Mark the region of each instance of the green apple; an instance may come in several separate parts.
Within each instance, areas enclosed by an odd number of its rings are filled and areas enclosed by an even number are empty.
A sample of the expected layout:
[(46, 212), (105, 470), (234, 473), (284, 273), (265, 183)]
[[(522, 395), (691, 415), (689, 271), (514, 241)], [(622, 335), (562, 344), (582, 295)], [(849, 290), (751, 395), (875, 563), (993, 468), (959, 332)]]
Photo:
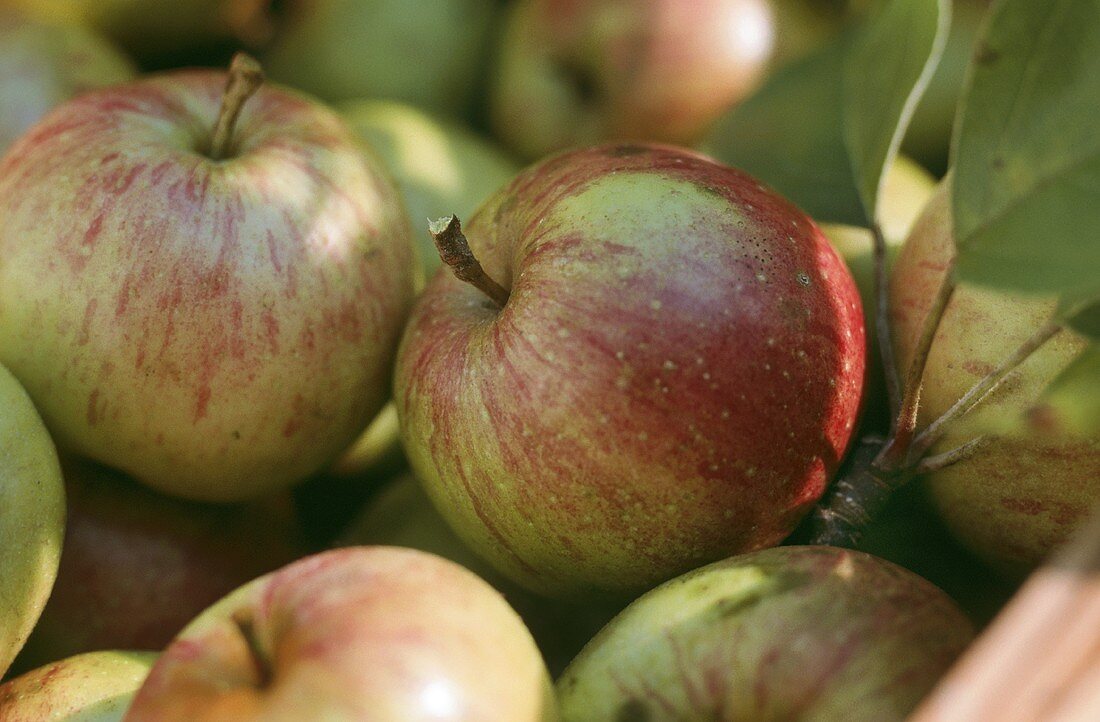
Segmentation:
[(557, 719), (550, 679), (534, 642), (519, 618), (498, 593), (474, 574), (433, 554), (391, 547), (348, 547), (308, 557), (247, 584), (204, 612), (163, 652), (136, 696), (126, 719), (130, 722), (222, 722), (289, 722), (293, 720), (478, 720), (484, 722), (537, 722)]
[[(837, 224), (822, 224), (821, 228), (844, 259), (858, 286), (865, 311), (868, 346), (868, 377), (864, 406), (864, 423), (874, 428), (887, 429), (890, 421), (880, 354), (878, 350), (875, 323), (873, 240), (869, 229)], [(879, 199), (879, 221), (886, 245), (887, 268), (891, 266), (912, 225), (935, 190), (936, 181), (928, 171), (907, 157), (899, 156), (887, 171)]]
[(528, 168), (486, 202), (470, 220), (466, 234), (474, 254), (509, 295), (502, 306), (447, 272), (435, 274), (416, 304), (400, 346), (394, 389), (404, 448), (434, 503), (461, 538), (509, 577), (537, 592), (562, 596), (636, 592), (711, 560), (776, 544), (787, 536), (822, 493), (850, 440), (863, 388), (865, 343), (858, 291), (845, 265), (811, 219), (756, 179), (687, 150), (665, 145), (604, 145), (556, 155)]
[(414, 294), (414, 251), (400, 196), (381, 165), (368, 165), (357, 138), (337, 114), (313, 99), (267, 84), (244, 104), (235, 128), (217, 122), (222, 148), (211, 147), (228, 74), (210, 70), (179, 70), (81, 95), (56, 109), (19, 139), (0, 166), (0, 359), (24, 383), (62, 448), (117, 469), (166, 493), (207, 501), (239, 501), (288, 487), (327, 466), (352, 443), (388, 400), (396, 344)]
[(828, 547), (779, 547), (728, 559), (685, 574), (650, 591), (624, 610), (586, 646), (556, 683), (564, 722), (590, 722), (630, 720), (721, 720), (725, 722), (867, 720), (901, 722), (943, 674), (973, 636), (968, 620), (947, 596), (925, 580), (886, 561), (859, 552)]
[[(931, 497), (947, 525), (966, 546), (999, 569), (1018, 575), (1032, 568), (1065, 540), (1100, 498), (1100, 440), (1062, 437), (1033, 426), (1030, 434), (991, 438), (967, 459), (927, 476)], [(1052, 314), (1056, 300), (963, 285), (956, 290), (938, 329), (925, 370), (919, 422), (925, 425), (942, 414), (974, 384), (1004, 360)], [(907, 368), (928, 311), (954, 251), (949, 177), (939, 188), (916, 223), (896, 260), (891, 277), (891, 318), (899, 365)], [(992, 429), (1003, 428), (1005, 419), (1022, 419), (1046, 385), (1084, 349), (1086, 340), (1067, 329), (1055, 337), (1019, 366), (1008, 379), (969, 414), (952, 425), (932, 453), (947, 451)]]
[(81, 27), (39, 22), (4, 9), (0, 5), (0, 157), (13, 141), (55, 106), (75, 95), (87, 90), (126, 81), (135, 75), (135, 67), (109, 41), (90, 30)]
[(64, 490), (60, 466), (54, 444), (28, 395), (7, 369), (0, 365), (0, 589), (0, 678), (24, 644), (39, 616), (52, 588), (57, 572), (64, 528)]
[(442, 264), (427, 227), (430, 220), (450, 213), (467, 219), (485, 199), (519, 172), (519, 165), (490, 141), (453, 121), (438, 119), (412, 106), (392, 101), (352, 101), (339, 107), (351, 127), (374, 149), (391, 172), (405, 201), (411, 229), (427, 274), (432, 273)]
[(64, 659), (25, 673), (0, 685), (0, 720), (7, 722), (121, 722), (134, 695), (148, 673), (156, 657), (153, 652), (96, 651)]
[(507, 17), (489, 91), (490, 117), (495, 133), (522, 158), (534, 160), (554, 151), (610, 140), (661, 141), (689, 145), (701, 140), (713, 120), (753, 90), (764, 73), (772, 53), (774, 41), (773, 15), (767, 0), (656, 0), (647, 3), (628, 0), (517, 0)]
[(342, 534), (337, 545), (389, 545), (411, 548), (436, 554), (471, 570), (503, 594), (531, 631), (552, 674), (560, 672), (582, 647), (624, 604), (626, 600), (590, 599), (573, 604), (534, 595), (497, 572), (491, 565), (476, 554), (458, 537), (435, 508), (419, 482), (410, 474), (404, 474), (392, 480), (370, 501)]
[(272, 77), (333, 102), (369, 98), (384, 98), (407, 102), (441, 115), (460, 115), (468, 108), (484, 68), (496, 8), (493, 0), (289, 0), (284, 6), (275, 39), (262, 58)]

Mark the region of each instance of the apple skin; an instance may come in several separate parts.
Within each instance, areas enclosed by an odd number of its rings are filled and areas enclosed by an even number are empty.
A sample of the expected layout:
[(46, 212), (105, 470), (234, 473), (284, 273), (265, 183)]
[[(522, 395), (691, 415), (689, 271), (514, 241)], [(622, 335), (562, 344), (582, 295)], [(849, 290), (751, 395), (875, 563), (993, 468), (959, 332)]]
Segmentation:
[[(414, 720), (443, 719), (515, 722), (557, 719), (549, 677), (529, 632), (501, 596), (473, 573), (432, 554), (390, 547), (352, 547), (313, 555), (246, 585), (204, 612), (163, 652), (131, 706), (126, 722), (220, 721), (359, 720)], [(251, 645), (245, 638), (244, 628), (251, 628)]]
[(131, 80), (136, 72), (132, 63), (108, 41), (89, 30), (76, 26), (54, 25), (33, 21), (0, 7), (0, 156), (27, 129), (58, 104), (84, 91)]
[[(875, 321), (873, 239), (869, 229), (839, 224), (823, 224), (820, 228), (843, 258), (858, 286), (865, 314), (865, 331), (868, 342), (868, 371), (863, 418), (864, 428), (889, 429), (890, 421), (885, 381), (878, 345)], [(936, 188), (936, 180), (928, 171), (907, 157), (898, 156), (887, 172), (879, 200), (879, 221), (886, 245), (887, 268), (890, 268), (910, 229)]]
[(587, 641), (621, 609), (626, 601), (587, 599), (575, 604), (540, 597), (524, 589), (502, 575), (469, 548), (450, 528), (431, 502), (418, 480), (410, 474), (405, 473), (389, 481), (353, 520), (343, 532), (337, 542), (338, 546), (371, 545), (401, 546), (432, 553), (459, 564), (473, 572), (497, 589), (520, 615), (535, 639), (552, 676), (559, 674)]
[(773, 49), (773, 16), (766, 0), (656, 0), (648, 3), (629, 0), (518, 0), (506, 19), (489, 93), (490, 119), (496, 134), (524, 159), (537, 159), (553, 151), (610, 140), (642, 140), (689, 144), (700, 140), (714, 119), (749, 93), (763, 76)]
[(621, 613), (590, 642), (557, 682), (558, 697), (564, 721), (721, 719), (730, 722), (747, 720), (903, 720), (971, 640), (971, 625), (951, 600), (936, 587), (901, 567), (860, 552), (829, 547), (779, 547), (728, 559), (685, 574), (645, 594)]
[(153, 652), (97, 651), (67, 658), (25, 673), (0, 685), (0, 718), (6, 722), (120, 722), (134, 695), (157, 657)]
[(810, 218), (752, 177), (687, 150), (657, 145), (609, 145), (557, 155), (525, 170), (484, 204), (466, 226), (470, 246), (488, 274), (512, 292), (501, 310), (476, 289), (441, 271), (431, 279), (415, 305), (398, 354), (394, 395), (405, 449), (413, 470), (444, 517), (466, 543), (514, 581), (540, 593), (562, 596), (634, 592), (728, 554), (770, 546), (783, 539), (821, 494), (849, 441), (860, 400), (864, 370), (864, 333), (858, 291), (842, 261)]
[(484, 67), (496, 11), (494, 0), (287, 0), (274, 38), (262, 59), (272, 78), (302, 89), (331, 102), (373, 98), (403, 101), (444, 116), (459, 116), (469, 108)]
[(157, 494), (108, 469), (67, 459), (63, 465), (67, 496), (66, 530), (58, 574), (49, 600), (18, 661), (26, 667), (97, 649), (160, 650), (197, 614), (244, 583), (305, 555), (306, 551), (287, 494), (245, 505), (219, 506), (186, 501)]
[[(1032, 426), (1031, 433), (990, 438), (972, 457), (925, 477), (935, 506), (954, 535), (986, 562), (1015, 577), (1029, 571), (1068, 537), (1100, 497), (1100, 440), (1067, 437)], [(1042, 297), (1027, 297), (963, 284), (957, 288), (939, 327), (925, 369), (919, 421), (922, 427), (942, 414), (975, 383), (1002, 361), (1050, 317), (1056, 302)], [(891, 318), (898, 363), (907, 368), (924, 321), (954, 249), (949, 177), (940, 186), (916, 224), (896, 260), (891, 277)], [(1005, 419), (1022, 419), (1045, 387), (1087, 345), (1084, 339), (1067, 329), (1045, 344), (966, 417), (953, 424), (931, 453), (945, 452), (989, 430), (1003, 428)]]
[(337, 115), (314, 101), (273, 86), (263, 86), (245, 105), (234, 136), (235, 155), (217, 162), (204, 155), (226, 80), (225, 72), (180, 71), (84, 94), (56, 109), (19, 140), (0, 163), (0, 256), (0, 358), (27, 387), (61, 448), (116, 468), (164, 492), (207, 501), (237, 501), (286, 487), (320, 469), (348, 446), (386, 402), (395, 346), (413, 294), (416, 265), (400, 198), (382, 168), (368, 166), (353, 135)]
[(55, 447), (38, 413), (24, 389), (5, 367), (0, 364), (0, 576), (3, 592), (0, 596), (0, 678), (4, 675), (10, 664), (25, 642), (45, 605), (56, 577), (64, 530), (65, 502), (61, 468)]

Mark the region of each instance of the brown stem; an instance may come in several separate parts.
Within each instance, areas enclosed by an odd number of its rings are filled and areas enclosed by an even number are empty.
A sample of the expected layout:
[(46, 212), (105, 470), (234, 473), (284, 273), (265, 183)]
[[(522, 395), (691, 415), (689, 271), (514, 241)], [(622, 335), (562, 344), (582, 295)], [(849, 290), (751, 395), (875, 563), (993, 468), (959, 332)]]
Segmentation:
[(894, 423), (894, 436), (889, 446), (890, 454), (899, 459), (904, 458), (907, 454), (914, 435), (917, 423), (923, 375), (934, 339), (956, 286), (954, 269), (955, 262), (953, 257), (947, 268), (932, 305), (924, 320), (921, 332), (906, 374), (901, 404)]
[(855, 548), (862, 538), (864, 529), (883, 509), (894, 492), (908, 482), (912, 476), (912, 472), (886, 473), (872, 465), (854, 469), (852, 473), (840, 479), (831, 486), (826, 496), (814, 509), (811, 523), (810, 544)]
[(977, 382), (952, 406), (918, 435), (910, 446), (908, 453), (909, 459), (920, 459), (943, 436), (945, 429), (949, 424), (965, 415), (989, 394), (994, 391), (1007, 375), (1060, 331), (1062, 327), (1059, 320), (1052, 318), (1027, 339), (998, 366)]
[(468, 242), (461, 229), (461, 224), (457, 216), (453, 215), (429, 222), (429, 229), (443, 263), (451, 268), (455, 276), (479, 289), (500, 307), (505, 305), (509, 297), (509, 292), (502, 286), (486, 274), (483, 268), (470, 249)]
[(267, 687), (273, 679), (273, 667), (268, 655), (262, 647), (257, 636), (253, 618), (246, 610), (239, 610), (232, 616), (232, 620), (236, 625), (249, 650), (252, 659), (259, 679), (258, 687)]
[(232, 59), (218, 117), (213, 131), (208, 153), (209, 157), (214, 160), (224, 159), (231, 153), (234, 128), (245, 103), (259, 88), (264, 80), (261, 65), (252, 57), (239, 51)]
[(891, 418), (896, 420), (900, 407), (900, 379), (893, 348), (889, 318), (889, 300), (888, 273), (886, 255), (886, 243), (881, 227), (878, 223), (874, 223), (871, 228), (873, 243), (875, 310), (875, 328), (878, 341), (879, 351), (885, 377)]

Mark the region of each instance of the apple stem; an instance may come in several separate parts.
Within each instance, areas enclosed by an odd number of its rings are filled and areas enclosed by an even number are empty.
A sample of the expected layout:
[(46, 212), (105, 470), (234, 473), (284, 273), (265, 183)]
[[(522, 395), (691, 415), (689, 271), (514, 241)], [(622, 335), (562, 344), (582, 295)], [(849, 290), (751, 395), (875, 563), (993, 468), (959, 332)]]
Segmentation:
[(268, 656), (262, 648), (255, 629), (254, 621), (249, 613), (244, 610), (239, 610), (232, 618), (247, 645), (257, 673), (259, 677), (258, 687), (267, 687), (273, 679), (273, 670)]
[(912, 459), (919, 459), (943, 436), (945, 428), (952, 422), (966, 414), (999, 386), (1003, 379), (1062, 329), (1062, 322), (1056, 317), (1048, 320), (999, 365), (976, 383), (953, 405), (919, 434), (915, 438), (909, 450), (908, 457)]
[(429, 230), (443, 263), (451, 268), (457, 278), (472, 285), (481, 291), (502, 309), (509, 297), (509, 293), (504, 287), (488, 276), (470, 248), (467, 239), (461, 229), (461, 224), (457, 216), (453, 215), (429, 222)]
[(876, 222), (872, 226), (875, 311), (875, 328), (878, 341), (879, 351), (886, 382), (889, 407), (892, 419), (897, 419), (901, 406), (900, 374), (897, 367), (892, 340), (890, 322), (889, 296), (886, 242), (880, 225)]
[(213, 160), (222, 160), (232, 152), (232, 137), (235, 126), (245, 103), (260, 87), (264, 78), (261, 66), (255, 59), (243, 52), (239, 52), (234, 55), (229, 68), (227, 81), (220, 109), (213, 132), (208, 154)]

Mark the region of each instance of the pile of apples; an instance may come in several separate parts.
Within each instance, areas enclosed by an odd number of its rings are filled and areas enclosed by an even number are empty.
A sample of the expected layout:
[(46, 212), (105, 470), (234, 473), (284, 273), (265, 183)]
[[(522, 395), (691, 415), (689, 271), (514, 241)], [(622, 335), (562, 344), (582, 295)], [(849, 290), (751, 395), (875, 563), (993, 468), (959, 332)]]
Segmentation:
[[(708, 155), (714, 123), (788, 65), (846, 31), (865, 3), (840, 0), (178, 0), (0, 0), (0, 720), (763, 720), (901, 720), (917, 706), (1028, 571), (1064, 538), (1100, 492), (1100, 449), (1090, 441), (1004, 440), (900, 493), (857, 551), (815, 544), (800, 527), (860, 438), (890, 427), (876, 342), (870, 233), (818, 222), (765, 183)], [(948, 52), (882, 189), (883, 233), (890, 248), (893, 342), (904, 368), (952, 250), (947, 155), (955, 99), (985, 2), (959, 0)], [(938, 415), (1043, 316), (1042, 302), (965, 288), (953, 297), (925, 376), (922, 414)], [(1065, 334), (982, 413), (1020, 407), (1079, 353), (1083, 340)], [(1015, 459), (1011, 499), (989, 483)]]

